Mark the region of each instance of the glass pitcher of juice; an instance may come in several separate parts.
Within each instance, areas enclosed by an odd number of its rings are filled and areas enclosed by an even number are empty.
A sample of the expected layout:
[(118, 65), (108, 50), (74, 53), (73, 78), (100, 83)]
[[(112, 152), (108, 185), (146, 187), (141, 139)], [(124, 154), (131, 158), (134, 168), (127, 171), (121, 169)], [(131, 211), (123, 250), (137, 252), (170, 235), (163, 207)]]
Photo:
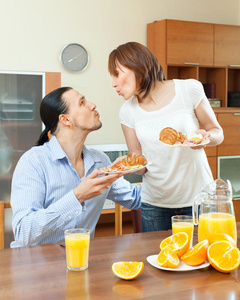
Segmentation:
[(199, 242), (205, 239), (209, 239), (211, 235), (218, 233), (223, 233), (227, 234), (233, 238), (237, 245), (237, 234), (235, 217), (233, 205), (232, 200), (232, 189), (231, 184), (229, 180), (227, 180), (227, 183), (220, 179), (219, 178), (205, 187), (202, 192), (195, 197), (193, 206), (193, 210), (194, 224), (198, 226), (198, 240)]

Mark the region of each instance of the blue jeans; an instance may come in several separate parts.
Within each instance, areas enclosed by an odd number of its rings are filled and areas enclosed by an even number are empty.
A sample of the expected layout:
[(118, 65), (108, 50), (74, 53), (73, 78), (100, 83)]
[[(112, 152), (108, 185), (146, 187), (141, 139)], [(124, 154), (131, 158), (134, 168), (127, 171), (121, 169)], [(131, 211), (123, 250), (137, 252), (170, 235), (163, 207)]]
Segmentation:
[(192, 206), (188, 207), (178, 208), (164, 208), (153, 206), (142, 202), (141, 207), (141, 214), (142, 228), (143, 232), (153, 231), (164, 230), (168, 230), (172, 228), (171, 223), (171, 217), (175, 215), (188, 215), (192, 216)]

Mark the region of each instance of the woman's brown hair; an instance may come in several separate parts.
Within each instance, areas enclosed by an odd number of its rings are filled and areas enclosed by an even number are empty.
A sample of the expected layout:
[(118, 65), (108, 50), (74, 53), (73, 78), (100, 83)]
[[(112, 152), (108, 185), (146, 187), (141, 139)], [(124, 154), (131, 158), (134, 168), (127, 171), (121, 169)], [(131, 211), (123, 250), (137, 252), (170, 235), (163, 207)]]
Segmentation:
[(111, 75), (117, 76), (117, 68), (119, 64), (133, 71), (135, 75), (138, 91), (139, 94), (143, 94), (142, 99), (147, 97), (152, 87), (156, 85), (157, 81), (161, 81), (166, 80), (166, 78), (162, 68), (156, 57), (148, 48), (141, 44), (136, 42), (129, 42), (119, 46), (114, 50), (110, 53), (108, 63), (108, 70)]

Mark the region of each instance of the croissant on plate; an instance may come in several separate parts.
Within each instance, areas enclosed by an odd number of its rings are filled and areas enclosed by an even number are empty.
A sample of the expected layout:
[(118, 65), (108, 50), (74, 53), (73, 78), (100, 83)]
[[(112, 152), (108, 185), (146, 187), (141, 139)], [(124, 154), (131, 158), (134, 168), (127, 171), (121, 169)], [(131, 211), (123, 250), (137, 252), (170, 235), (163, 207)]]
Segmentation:
[(146, 165), (147, 163), (147, 159), (142, 155), (136, 155), (135, 153), (131, 152), (127, 155), (128, 156), (113, 166), (113, 168), (117, 168), (122, 165), (125, 166), (129, 166), (142, 165)]
[(147, 164), (147, 159), (142, 155), (136, 155), (135, 153), (131, 152), (126, 156), (126, 157), (111, 167), (105, 167), (100, 169), (106, 172), (109, 172), (124, 171), (138, 168)]
[(164, 143), (168, 144), (173, 145), (177, 142), (181, 142), (182, 143), (186, 140), (186, 136), (180, 132), (170, 127), (165, 127), (167, 128), (162, 129), (161, 133), (160, 131), (159, 140), (162, 141)]

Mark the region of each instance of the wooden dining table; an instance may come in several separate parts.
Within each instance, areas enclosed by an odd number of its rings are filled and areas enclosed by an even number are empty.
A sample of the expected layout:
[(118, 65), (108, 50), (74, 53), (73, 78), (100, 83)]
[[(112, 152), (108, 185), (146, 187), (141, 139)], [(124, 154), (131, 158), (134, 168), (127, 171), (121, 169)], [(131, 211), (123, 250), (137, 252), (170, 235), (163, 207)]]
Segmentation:
[[(240, 298), (240, 268), (228, 274), (220, 273), (211, 266), (201, 269), (182, 272), (161, 270), (148, 263), (147, 257), (159, 253), (159, 245), (162, 240), (171, 234), (171, 231), (158, 231), (152, 232), (97, 238), (92, 239), (90, 243), (89, 266), (87, 270), (78, 272), (66, 270), (65, 248), (58, 243), (10, 249), (0, 250), (0, 299), (40, 299), (44, 300), (49, 299), (105, 299), (169, 299), (180, 300), (185, 299), (198, 300), (206, 299), (210, 300), (217, 299), (235, 300)], [(113, 263), (120, 261), (144, 261), (144, 269), (140, 276), (133, 280), (128, 281), (120, 279), (114, 275), (111, 268)], [(197, 244), (197, 236), (194, 234), (194, 244)], [(240, 225), (238, 224), (238, 232), (240, 232)], [(237, 244), (240, 245), (240, 239)]]

